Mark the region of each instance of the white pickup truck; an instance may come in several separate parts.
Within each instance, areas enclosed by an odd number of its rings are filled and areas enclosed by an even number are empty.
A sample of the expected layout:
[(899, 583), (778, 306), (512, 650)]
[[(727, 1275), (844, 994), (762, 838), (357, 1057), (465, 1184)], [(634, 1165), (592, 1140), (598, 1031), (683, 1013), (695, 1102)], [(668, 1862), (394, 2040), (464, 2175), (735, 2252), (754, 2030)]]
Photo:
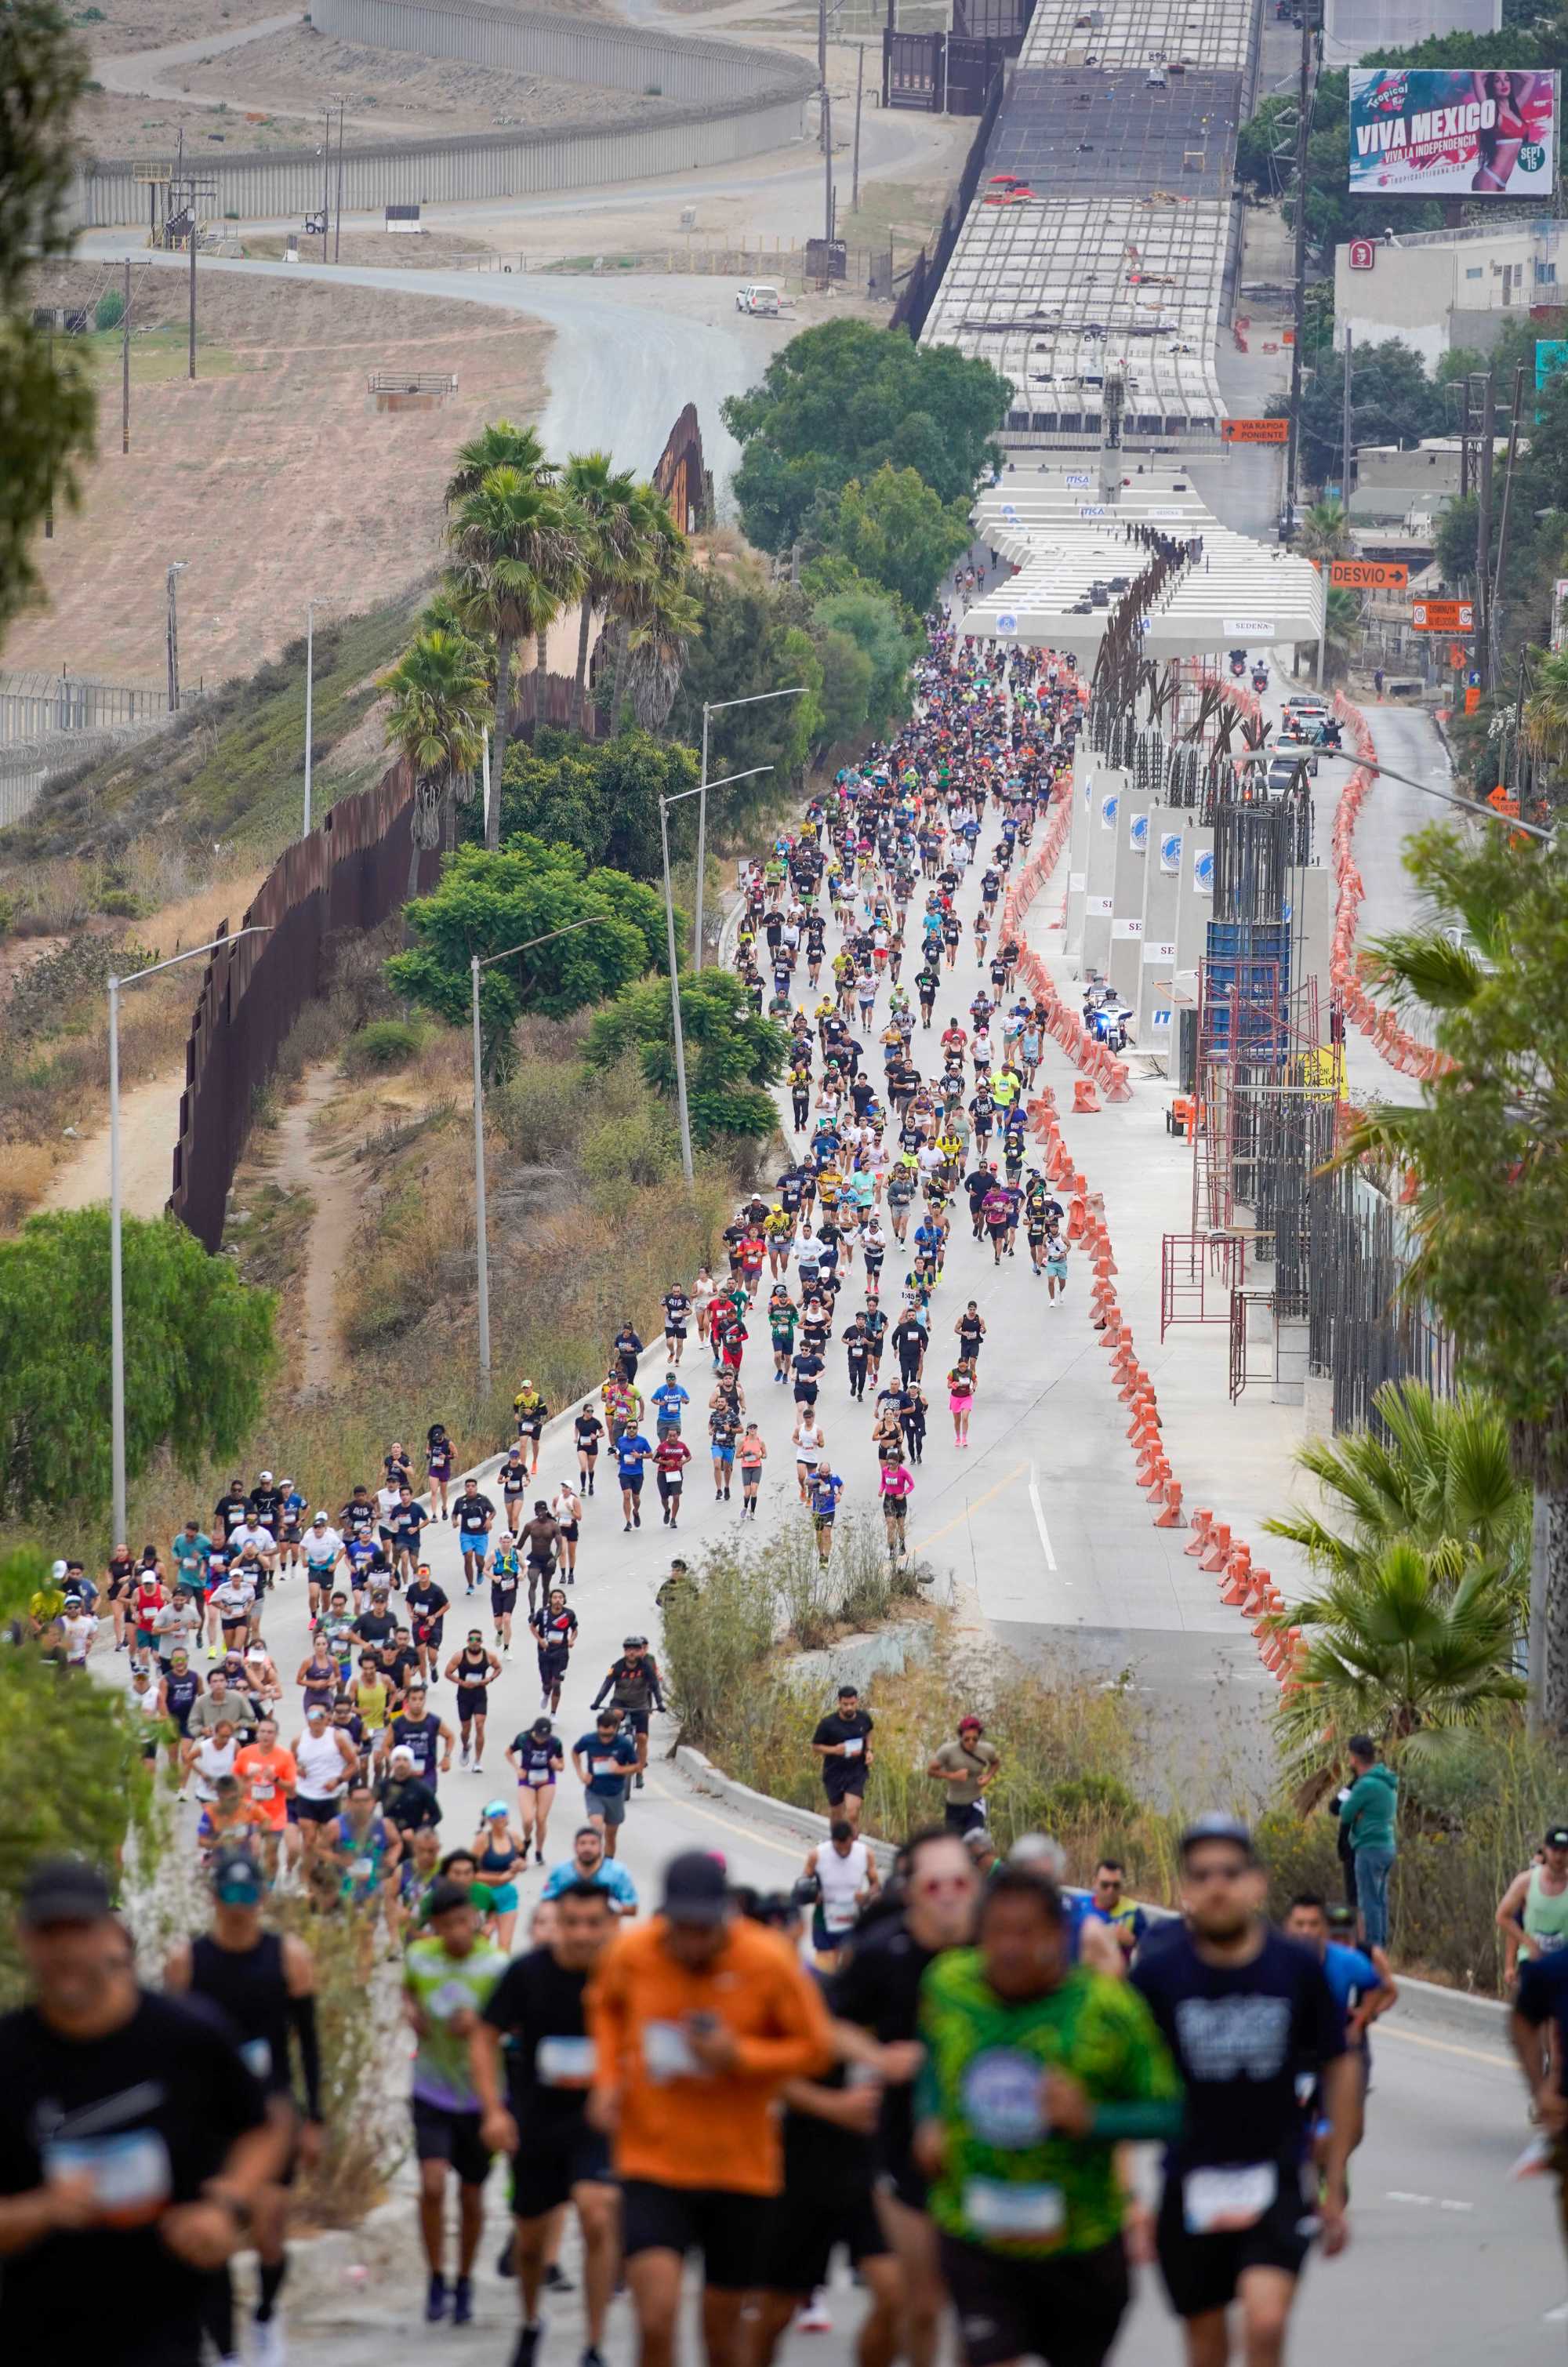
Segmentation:
[(767, 283), (748, 283), (737, 289), (735, 301), (737, 311), (756, 315), (777, 315), (780, 311), (780, 295), (777, 287)]

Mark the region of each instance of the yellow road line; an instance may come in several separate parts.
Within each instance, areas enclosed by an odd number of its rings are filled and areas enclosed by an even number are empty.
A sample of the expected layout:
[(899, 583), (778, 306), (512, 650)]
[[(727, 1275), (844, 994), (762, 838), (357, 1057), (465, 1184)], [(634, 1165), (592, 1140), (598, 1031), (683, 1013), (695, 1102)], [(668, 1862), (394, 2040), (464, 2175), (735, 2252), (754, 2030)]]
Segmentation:
[(775, 1840), (766, 1833), (746, 1827), (694, 1802), (671, 1795), (649, 1775), (649, 1787), (660, 1798), (678, 1811), (694, 1814), (738, 1835), (749, 1842), (773, 1849), (778, 1853), (789, 1856), (797, 1866), (804, 1863), (805, 1853), (811, 1844), (806, 1841), (793, 1846)]
[(974, 1512), (985, 1506), (1026, 1473), (1029, 1467), (1027, 1462), (1021, 1462), (1010, 1474), (982, 1495), (967, 1503), (963, 1511), (935, 1532), (918, 1542), (911, 1549), (916, 1554), (922, 1553), (968, 1521)]
[(1375, 2027), (1379, 2044), (1386, 2038), (1478, 2062), (1494, 2068), (1507, 2070), (1513, 2067), (1512, 2057), (1497, 2054), (1492, 2054), (1453, 2043), (1436, 2040), (1402, 2028), (1387, 2027), (1385, 2016)]

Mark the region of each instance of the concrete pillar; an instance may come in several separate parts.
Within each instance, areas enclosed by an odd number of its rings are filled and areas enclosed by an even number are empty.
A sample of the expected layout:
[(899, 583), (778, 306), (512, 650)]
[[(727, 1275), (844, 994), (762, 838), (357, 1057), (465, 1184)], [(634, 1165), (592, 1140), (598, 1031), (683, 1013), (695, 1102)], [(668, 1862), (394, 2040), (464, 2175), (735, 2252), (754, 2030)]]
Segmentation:
[(1150, 831), (1150, 802), (1147, 791), (1129, 787), (1122, 796), (1117, 820), (1115, 862), (1112, 887), (1112, 912), (1108, 973), (1112, 986), (1124, 1003), (1137, 1009), (1145, 920), (1145, 887)]
[(1303, 1405), (1305, 1400), (1308, 1358), (1309, 1327), (1308, 1319), (1276, 1315), (1274, 1369), (1269, 1400), (1276, 1405)]
[(1213, 830), (1191, 821), (1183, 837), (1178, 892), (1175, 935), (1176, 952), (1171, 983), (1174, 1012), (1196, 1008), (1198, 997), (1198, 969), (1205, 953), (1207, 924), (1213, 914)]
[(1291, 868), (1286, 888), (1292, 923), (1292, 966), (1291, 985), (1292, 995), (1310, 978), (1316, 978), (1321, 1041), (1327, 1043), (1333, 917), (1332, 880), (1329, 872), (1320, 865)]
[(1127, 776), (1117, 768), (1103, 765), (1095, 775), (1089, 823), (1081, 962), (1083, 975), (1106, 973), (1110, 954), (1117, 850), (1122, 811), (1126, 796)]
[(1190, 809), (1157, 806), (1150, 809), (1145, 875), (1145, 903), (1138, 985), (1136, 1040), (1141, 1049), (1169, 1054), (1172, 1048), (1172, 982), (1176, 955), (1176, 924), (1184, 839), (1194, 820)]
[(1076, 960), (1081, 954), (1087, 863), (1096, 758), (1082, 741), (1075, 757), (1072, 820), (1067, 849), (1068, 869), (1067, 892), (1064, 934), (1064, 953)]

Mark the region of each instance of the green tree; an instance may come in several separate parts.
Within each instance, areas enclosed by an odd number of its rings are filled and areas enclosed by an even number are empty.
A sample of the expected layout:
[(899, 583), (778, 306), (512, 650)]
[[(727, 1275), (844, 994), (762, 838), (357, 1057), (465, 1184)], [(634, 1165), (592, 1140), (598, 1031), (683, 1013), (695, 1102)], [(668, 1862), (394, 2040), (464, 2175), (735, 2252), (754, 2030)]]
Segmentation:
[(408, 905), (405, 915), (417, 942), (386, 964), (391, 986), (451, 1025), (467, 1025), (471, 1008), (471, 962), (583, 921), (596, 923), (482, 971), (480, 992), (481, 1030), (487, 1066), (494, 1075), (508, 1070), (514, 1024), (525, 1010), (558, 1019), (612, 996), (643, 975), (664, 946), (662, 899), (645, 884), (610, 868), (592, 868), (580, 852), (520, 832), (497, 852), (464, 844), (446, 861), (436, 891)]
[(1330, 681), (1339, 679), (1348, 672), (1361, 639), (1360, 601), (1358, 593), (1342, 586), (1329, 588), (1325, 596), (1325, 678)]
[(1310, 507), (1302, 522), (1297, 542), (1298, 554), (1312, 561), (1327, 561), (1348, 555), (1351, 548), (1347, 515), (1343, 503), (1338, 500), (1324, 500)]
[(945, 570), (973, 538), (966, 497), (943, 503), (915, 470), (886, 462), (863, 483), (852, 479), (840, 494), (830, 523), (824, 521), (824, 536), (842, 550), (860, 572), (898, 596), (918, 616), (929, 608)]
[(381, 684), (391, 701), (386, 722), (386, 739), (408, 760), (416, 779), (408, 896), (417, 894), (420, 852), (452, 840), (456, 804), (471, 798), (473, 773), (482, 760), (482, 708), (488, 693), (483, 654), (466, 637), (436, 629), (422, 630)]
[[(787, 1048), (785, 1031), (751, 1012), (730, 972), (716, 968), (682, 976), (681, 1005), (692, 1133), (695, 1144), (710, 1145), (729, 1138), (767, 1140), (778, 1123), (769, 1088), (780, 1079)], [(670, 987), (667, 976), (635, 986), (592, 1020), (583, 1055), (590, 1069), (609, 1070), (629, 1051), (637, 1056), (647, 1082), (669, 1099), (676, 1095), (676, 1079)]]
[(903, 719), (909, 712), (911, 671), (920, 648), (918, 640), (905, 629), (897, 604), (867, 583), (818, 600), (813, 611), (815, 622), (823, 629), (846, 634), (864, 655), (872, 672), (866, 697), (866, 721), (874, 736), (884, 737), (890, 724)]
[[(17, 2004), (24, 1987), (17, 1937), (19, 1897), (32, 1865), (43, 1856), (75, 1855), (99, 1866), (111, 1881), (132, 1829), (149, 1839), (153, 1786), (125, 1693), (109, 1685), (85, 1682), (29, 1643), (0, 1651), (0, 1784), (9, 1805), (0, 1835), (0, 2010)], [(40, 1550), (26, 1546), (0, 1557), (0, 1623), (24, 1621), (30, 1596), (47, 1585), (48, 1561)]]
[(1005, 418), (1011, 388), (987, 364), (946, 346), (920, 347), (866, 322), (840, 320), (805, 332), (772, 357), (761, 384), (722, 404), (723, 420), (744, 448), (734, 486), (748, 538), (764, 549), (781, 551), (800, 533), (820, 494), (835, 497), (852, 478), (868, 481), (885, 461), (915, 470), (944, 504), (969, 499), (981, 470), (1000, 459), (994, 439)]
[(871, 661), (846, 632), (829, 627), (814, 629), (814, 644), (823, 678), (817, 702), (820, 719), (818, 743), (822, 752), (849, 743), (866, 728), (872, 677)]
[[(109, 1224), (107, 1209), (102, 1206), (32, 1217), (15, 1238), (0, 1242), (0, 1515), (17, 1516), (73, 1504), (107, 1505), (110, 1490)], [(275, 1361), (272, 1294), (242, 1284), (229, 1260), (209, 1256), (183, 1225), (169, 1217), (148, 1222), (127, 1217), (123, 1229), (127, 1472), (135, 1480), (162, 1451), (189, 1474), (234, 1453), (254, 1427)]]
[(1531, 752), (1560, 770), (1568, 764), (1568, 652), (1561, 651), (1545, 655), (1536, 669), (1533, 690), (1525, 706), (1523, 720), (1526, 739)]
[(54, 502), (76, 506), (81, 493), (77, 462), (93, 452), (96, 405), (88, 372), (68, 339), (55, 340), (31, 322), (28, 282), (39, 258), (68, 253), (74, 237), (65, 221), (65, 203), (75, 162), (70, 121), (86, 84), (87, 57), (51, 0), (16, 0), (0, 12), (0, 418), (5, 463), (0, 468), (0, 633), (39, 591), (39, 576), (29, 549), (36, 525)]
[[(492, 636), (496, 651), (496, 693), (491, 764), (497, 776), (503, 772), (512, 720), (513, 677), (520, 641), (526, 636), (542, 637), (565, 603), (577, 599), (585, 575), (574, 515), (559, 494), (509, 464), (490, 468), (473, 486), (460, 493), (447, 530), (455, 558), (449, 584), (455, 608), (469, 633)], [(499, 844), (499, 801), (492, 798), (491, 848)]]
[[(504, 839), (523, 831), (579, 851), (590, 861), (656, 881), (662, 877), (659, 802), (695, 785), (699, 774), (692, 750), (632, 727), (598, 744), (562, 732), (541, 731), (533, 744), (513, 743), (502, 789), (502, 825)], [(678, 806), (670, 816), (671, 856), (685, 853), (695, 833), (690, 804)]]
[[(1441, 434), (1450, 411), (1441, 389), (1428, 377), (1418, 353), (1393, 337), (1373, 346), (1358, 348), (1353, 357), (1353, 434), (1357, 443), (1412, 446), (1424, 437)], [(1336, 357), (1303, 387), (1301, 426), (1303, 472), (1315, 484), (1339, 476), (1343, 437), (1342, 361)], [(1289, 400), (1279, 396), (1269, 404), (1269, 416), (1288, 416)]]
[(649, 561), (646, 515), (637, 501), (637, 486), (633, 472), (616, 470), (608, 454), (596, 451), (570, 455), (561, 481), (579, 518), (585, 572), (581, 601), (575, 679), (577, 719), (586, 729), (587, 672), (593, 612), (606, 607)]
[[(689, 744), (701, 744), (703, 702), (721, 703), (803, 685), (815, 696), (821, 671), (807, 630), (810, 611), (800, 594), (770, 587), (755, 571), (694, 572), (691, 583), (701, 622), (669, 721), (673, 736)], [(771, 798), (802, 774), (818, 726), (809, 698), (773, 698), (762, 704), (735, 707), (710, 719), (710, 779), (770, 764), (772, 776), (724, 794), (727, 813), (742, 813), (750, 803)]]
[(687, 589), (683, 569), (665, 565), (637, 580), (635, 606), (627, 620), (626, 640), (626, 683), (637, 723), (646, 730), (660, 730), (668, 720), (676, 698), (692, 642), (701, 629), (701, 609)]
[(1448, 1066), (1425, 1086), (1418, 1105), (1375, 1109), (1348, 1146), (1390, 1157), (1415, 1170), (1417, 1254), (1411, 1279), (1454, 1335), (1467, 1376), (1494, 1400), (1508, 1422), (1516, 1466), (1537, 1493), (1530, 1650), (1532, 1685), (1544, 1721), (1554, 1734), (1568, 1732), (1568, 1297), (1562, 1245), (1568, 1237), (1568, 1010), (1562, 993), (1562, 948), (1568, 944), (1568, 850), (1558, 842), (1514, 844), (1504, 831), (1477, 831), (1471, 838), (1434, 828), (1412, 840), (1405, 861), (1426, 901), (1424, 925), (1381, 940), (1368, 953), (1368, 969), (1395, 1005), (1430, 1026)]
[(491, 470), (504, 466), (544, 486), (554, 482), (559, 473), (555, 464), (549, 461), (535, 427), (502, 419), (487, 423), (477, 434), (459, 447), (444, 494), (448, 510), (479, 487)]

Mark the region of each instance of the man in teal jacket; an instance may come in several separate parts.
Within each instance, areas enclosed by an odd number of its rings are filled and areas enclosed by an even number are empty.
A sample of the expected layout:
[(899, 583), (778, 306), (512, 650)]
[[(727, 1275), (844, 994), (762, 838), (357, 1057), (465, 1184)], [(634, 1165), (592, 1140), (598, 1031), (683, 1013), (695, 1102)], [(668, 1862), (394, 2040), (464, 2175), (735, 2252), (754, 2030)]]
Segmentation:
[(1350, 1738), (1348, 1750), (1355, 1777), (1340, 1808), (1341, 1824), (1353, 1850), (1359, 1908), (1365, 1947), (1386, 1947), (1388, 1933), (1388, 1881), (1396, 1852), (1397, 1774), (1380, 1760), (1376, 1743), (1362, 1734)]

